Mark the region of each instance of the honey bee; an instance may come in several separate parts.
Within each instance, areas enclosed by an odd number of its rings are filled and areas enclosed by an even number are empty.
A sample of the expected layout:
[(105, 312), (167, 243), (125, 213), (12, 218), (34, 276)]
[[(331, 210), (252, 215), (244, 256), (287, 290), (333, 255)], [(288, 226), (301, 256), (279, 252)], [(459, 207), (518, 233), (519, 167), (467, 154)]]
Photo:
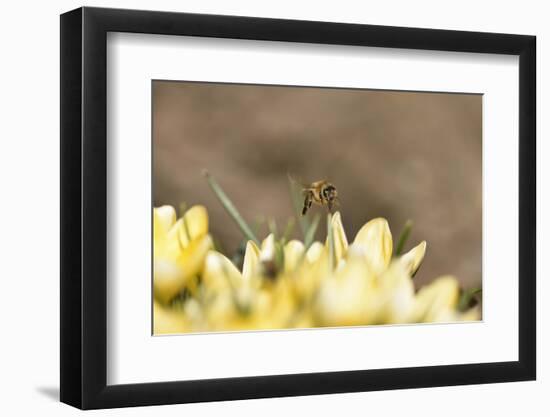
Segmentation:
[(333, 207), (339, 204), (338, 193), (335, 186), (331, 183), (325, 180), (321, 180), (312, 183), (309, 185), (303, 188), (304, 199), (304, 203), (302, 211), (302, 216), (304, 216), (311, 207), (313, 202), (321, 206), (326, 206), (331, 213), (333, 208)]

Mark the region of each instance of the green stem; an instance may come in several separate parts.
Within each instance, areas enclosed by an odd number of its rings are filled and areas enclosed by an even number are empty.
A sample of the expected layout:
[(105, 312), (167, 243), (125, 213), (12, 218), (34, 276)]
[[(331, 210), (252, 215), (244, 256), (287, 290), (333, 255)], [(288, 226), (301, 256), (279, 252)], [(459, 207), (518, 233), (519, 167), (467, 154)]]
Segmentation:
[(284, 242), (288, 242), (289, 241), (291, 236), (294, 229), (295, 221), (294, 217), (290, 217), (286, 225), (282, 238)]
[(395, 251), (395, 255), (397, 256), (401, 255), (401, 254), (408, 239), (410, 235), (412, 229), (413, 223), (411, 220), (407, 220), (401, 232)]
[(271, 234), (273, 234), (275, 240), (278, 240), (278, 231), (277, 227), (276, 222), (273, 218), (270, 218), (268, 221), (268, 227)]
[(318, 227), (318, 225), (320, 221), (320, 215), (316, 214), (313, 219), (313, 220), (310, 224), (306, 232), (304, 240), (304, 246), (306, 252), (314, 241), (316, 231)]
[(314, 240), (315, 234), (316, 231), (321, 218), (319, 214), (316, 214), (312, 222), (307, 230), (306, 230), (304, 242), (304, 249), (302, 254), (298, 262), (297, 261), (296, 269), (299, 268), (306, 258), (308, 249), (310, 248)]
[(222, 205), (226, 210), (230, 216), (236, 223), (241, 230), (245, 237), (253, 241), (258, 245), (260, 245), (260, 242), (254, 234), (252, 230), (240, 214), (237, 209), (214, 178), (214, 177), (210, 175), (208, 171), (204, 170), (203, 174), (207, 180), (210, 187)]

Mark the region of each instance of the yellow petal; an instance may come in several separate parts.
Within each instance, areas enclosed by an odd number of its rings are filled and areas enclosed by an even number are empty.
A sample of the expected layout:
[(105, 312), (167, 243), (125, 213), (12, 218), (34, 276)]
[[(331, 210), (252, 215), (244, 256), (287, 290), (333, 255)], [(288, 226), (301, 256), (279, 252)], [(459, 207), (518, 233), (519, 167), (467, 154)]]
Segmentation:
[(172, 334), (183, 333), (189, 330), (185, 318), (183, 311), (178, 311), (170, 308), (164, 307), (156, 301), (154, 301), (153, 312), (153, 334), (157, 335), (162, 334)]
[(153, 228), (154, 250), (157, 251), (162, 251), (166, 242), (166, 237), (168, 232), (174, 223), (176, 218), (176, 214), (174, 208), (170, 206), (165, 205), (165, 206), (154, 208), (153, 213)]
[(366, 223), (358, 232), (354, 241), (354, 246), (361, 250), (369, 263), (376, 273), (381, 273), (386, 269), (390, 262), (392, 254), (392, 237), (387, 220), (382, 218), (376, 218)]
[(182, 226), (182, 219), (178, 219), (176, 223), (174, 223), (166, 234), (158, 235), (160, 234), (155, 234), (154, 249), (154, 259), (162, 259), (175, 261), (177, 257), (181, 254), (181, 251), (189, 244), (182, 245), (179, 236), (178, 231)]
[[(216, 297), (212, 297), (208, 304), (208, 307), (205, 312), (207, 317), (208, 325), (209, 330), (220, 331), (236, 330), (239, 325), (235, 323), (238, 319), (238, 313), (234, 299), (231, 295), (231, 292), (227, 289), (220, 291), (221, 288), (216, 291)], [(213, 288), (209, 288), (210, 292), (214, 291)]]
[(331, 274), (332, 268), (329, 263), (328, 249), (321, 242), (314, 242), (306, 253), (305, 261), (300, 263), (296, 269), (292, 273), (292, 284), (295, 290), (296, 295), (300, 300), (306, 304), (310, 302), (316, 295), (319, 284)]
[(284, 256), (285, 264), (284, 266), (285, 272), (290, 272), (295, 270), (297, 266), (303, 255), (305, 249), (303, 243), (297, 240), (291, 240), (285, 245), (284, 250)]
[(413, 321), (413, 317), (415, 306), (415, 292), (413, 282), (404, 264), (397, 262), (393, 262), (383, 274), (378, 279), (378, 297), (380, 305), (380, 310), (378, 320), (381, 323), (407, 323)]
[(473, 307), (466, 311), (462, 313), (458, 313), (457, 321), (479, 321), (481, 318), (481, 309), (477, 306)]
[(428, 285), (420, 289), (416, 296), (416, 302), (414, 315), (414, 319), (419, 322), (427, 322), (448, 321), (452, 314), (456, 309), (459, 298), (459, 285), (457, 280), (451, 276), (444, 276), (437, 279)]
[(314, 242), (309, 248), (306, 253), (306, 258), (309, 263), (313, 263), (317, 261), (321, 256), (324, 250), (325, 250), (325, 246), (319, 242)]
[(266, 325), (271, 328), (283, 328), (288, 326), (298, 311), (298, 307), (296, 304), (296, 300), (289, 285), (277, 285), (273, 292), (273, 296), (270, 310), (265, 315), (264, 321), (266, 321)]
[(243, 270), (242, 275), (244, 280), (248, 281), (252, 280), (254, 276), (258, 273), (260, 250), (256, 244), (252, 241), (247, 241), (246, 249), (243, 264)]
[(426, 250), (426, 241), (422, 241), (420, 244), (415, 247), (405, 254), (400, 257), (400, 261), (405, 267), (410, 276), (414, 275), (420, 266), (424, 258)]
[(284, 261), (277, 256), (285, 256), (282, 252), (282, 247), (276, 243), (275, 239), (273, 234), (270, 234), (261, 244), (259, 259), (261, 266), (261, 275), (268, 277), (273, 278), (279, 273), (283, 266), (282, 261)]
[(218, 292), (231, 291), (242, 286), (244, 282), (242, 275), (233, 263), (223, 255), (215, 251), (210, 251), (207, 255), (202, 276), (204, 287), (210, 292)]
[(212, 247), (212, 239), (208, 234), (192, 241), (186, 249), (182, 251), (177, 261), (180, 267), (184, 270), (187, 277), (193, 276), (199, 273), (202, 269), (207, 253)]
[(263, 240), (261, 244), (260, 257), (261, 262), (268, 262), (274, 260), (275, 256), (275, 239), (273, 234), (269, 234), (267, 238)]
[(153, 270), (154, 278), (154, 298), (165, 303), (169, 302), (179, 291), (185, 287), (186, 283), (184, 272), (177, 264), (175, 261), (155, 258), (154, 263), (154, 272)]
[(194, 240), (207, 234), (209, 225), (208, 213), (205, 207), (200, 205), (196, 205), (187, 210), (183, 217), (174, 225), (169, 234), (176, 234), (183, 248), (188, 246), (190, 240)]
[(168, 259), (155, 258), (154, 263), (154, 285), (155, 297), (162, 302), (167, 302), (180, 292), (187, 284), (191, 278), (199, 273), (203, 266), (206, 255), (212, 246), (212, 241), (209, 235), (207, 235), (195, 240), (173, 261)]
[(156, 230), (160, 230), (167, 233), (175, 222), (176, 220), (176, 213), (174, 207), (167, 205), (165, 205), (154, 209), (154, 226)]
[(365, 260), (355, 258), (349, 260), (341, 270), (337, 271), (336, 276), (324, 279), (321, 283), (315, 306), (315, 316), (321, 326), (340, 326), (373, 324), (374, 320), (373, 309), (377, 302), (374, 291), (374, 277), (370, 272)]
[[(335, 212), (331, 219), (331, 229), (333, 234), (334, 242), (334, 251), (336, 259), (335, 258), (336, 264), (346, 255), (348, 248), (348, 243), (346, 235), (342, 224), (340, 212)], [(326, 244), (328, 248), (328, 237), (327, 239)]]
[(174, 223), (176, 218), (176, 213), (173, 207), (169, 206), (162, 206), (153, 210), (153, 250), (155, 259), (161, 258), (173, 261), (179, 254), (181, 250), (181, 247), (177, 239), (177, 237), (169, 235), (170, 230), (174, 227)]

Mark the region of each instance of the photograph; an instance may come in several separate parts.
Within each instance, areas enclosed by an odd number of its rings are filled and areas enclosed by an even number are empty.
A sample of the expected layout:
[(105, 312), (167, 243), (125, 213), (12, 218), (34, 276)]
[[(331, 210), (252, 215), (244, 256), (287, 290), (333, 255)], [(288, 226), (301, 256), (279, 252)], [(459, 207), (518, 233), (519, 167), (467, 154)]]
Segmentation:
[[(434, 402), (431, 388), (438, 388), (434, 416), (450, 404), (475, 404), (480, 415), (510, 409), (520, 394), (519, 408), (536, 410), (543, 402), (537, 346), (545, 336), (538, 320), (538, 257), (541, 154), (537, 150), (540, 37), (548, 33), (540, 13), (503, 10), (500, 23), (490, 17), (494, 7), (476, 11), (477, 21), (466, 10), (433, 18), (417, 4), (407, 13), (383, 13), (375, 8), (301, 8), (295, 1), (290, 11), (258, 12), (248, 7), (166, 10), (65, 6), (51, 40), (58, 48), (56, 64), (45, 67), (57, 82), (35, 82), (32, 89), (58, 89), (59, 106), (45, 106), (53, 127), (59, 128), (59, 143), (48, 156), (43, 134), (8, 142), (22, 145), (27, 160), (16, 169), (29, 171), (29, 185), (21, 193), (44, 192), (34, 159), (59, 166), (54, 204), (38, 195), (33, 204), (11, 198), (29, 211), (60, 209), (55, 222), (16, 222), (8, 237), (59, 239), (59, 257), (39, 250), (42, 261), (29, 262), (29, 244), (9, 244), (28, 259), (15, 264), (7, 279), (31, 289), (17, 271), (36, 264), (37, 291), (30, 291), (32, 306), (48, 301), (52, 308), (21, 308), (21, 291), (8, 291), (7, 306), (23, 338), (15, 337), (15, 351), (51, 336), (52, 342), (28, 372), (14, 366), (12, 380), (30, 381), (41, 410), (47, 397), (80, 410), (128, 407), (147, 415), (155, 405), (173, 415), (183, 408), (239, 415), (264, 413), (266, 404), (289, 402), (291, 413), (324, 411), (327, 416), (348, 408), (350, 398), (366, 400), (354, 408), (402, 414)], [(8, 83), (24, 116), (13, 125), (26, 137), (28, 128), (47, 126), (40, 111), (33, 123), (20, 87), (33, 77), (22, 83)], [(59, 269), (58, 287), (43, 279), (47, 262)], [(16, 411), (33, 398), (16, 394), (9, 405)], [(37, 233), (32, 227), (57, 224), (59, 233)], [(41, 53), (48, 49), (16, 45), (14, 50)], [(26, 36), (34, 47), (44, 36)], [(18, 311), (31, 320), (24, 324)], [(16, 231), (26, 224), (30, 232)]]
[(173, 80), (152, 80), (152, 172), (153, 178), (152, 239), (153, 243), (152, 300), (153, 335), (323, 328), (328, 327), (470, 322), (482, 320), (482, 94), (470, 93), (426, 92), (302, 86), (240, 84)]

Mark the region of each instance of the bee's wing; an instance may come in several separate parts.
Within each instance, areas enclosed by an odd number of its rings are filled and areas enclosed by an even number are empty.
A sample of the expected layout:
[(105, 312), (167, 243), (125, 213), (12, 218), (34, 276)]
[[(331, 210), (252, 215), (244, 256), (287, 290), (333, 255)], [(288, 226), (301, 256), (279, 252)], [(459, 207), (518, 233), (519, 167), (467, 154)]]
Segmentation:
[(321, 188), (324, 185), (328, 183), (326, 180), (319, 180), (321, 181), (317, 181), (310, 184), (309, 187), (313, 189)]
[(305, 190), (311, 187), (307, 184), (295, 178), (294, 176), (287, 172), (287, 176), (291, 184)]

